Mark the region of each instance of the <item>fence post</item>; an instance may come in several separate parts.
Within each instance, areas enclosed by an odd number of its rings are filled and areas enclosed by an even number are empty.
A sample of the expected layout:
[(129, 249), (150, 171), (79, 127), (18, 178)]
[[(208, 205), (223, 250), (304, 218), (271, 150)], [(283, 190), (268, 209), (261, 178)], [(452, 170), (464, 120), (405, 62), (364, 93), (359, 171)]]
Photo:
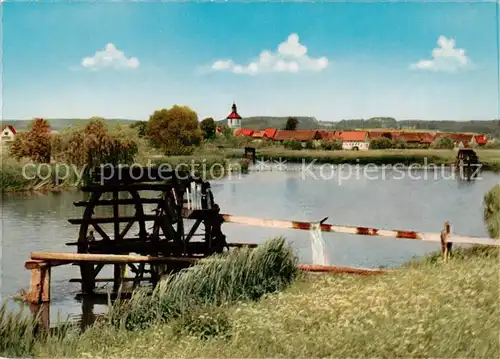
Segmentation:
[(444, 223), (444, 228), (441, 232), (441, 242), (442, 256), (444, 261), (446, 262), (448, 258), (451, 253), (452, 248), (452, 244), (451, 242), (447, 242), (448, 237), (451, 235), (451, 225), (448, 221)]

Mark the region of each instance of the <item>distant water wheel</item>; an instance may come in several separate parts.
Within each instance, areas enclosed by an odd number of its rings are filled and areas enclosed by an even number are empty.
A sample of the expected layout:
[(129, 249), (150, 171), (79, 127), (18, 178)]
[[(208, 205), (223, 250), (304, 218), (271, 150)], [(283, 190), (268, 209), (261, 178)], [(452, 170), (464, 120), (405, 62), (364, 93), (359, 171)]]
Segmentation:
[[(209, 183), (186, 176), (178, 179), (175, 173), (169, 180), (164, 180), (157, 172), (149, 173), (147, 178), (132, 174), (132, 169), (124, 168), (121, 176), (115, 177), (105, 174), (106, 181), (101, 181), (102, 173), (94, 178), (94, 183), (81, 188), (90, 195), (87, 201), (75, 202), (76, 206), (85, 207), (82, 219), (70, 219), (70, 223), (80, 225), (78, 241), (69, 245), (76, 244), (78, 253), (106, 254), (127, 254), (134, 253), (147, 256), (169, 258), (197, 258), (223, 251), (226, 245), (225, 238), (221, 230), (221, 221), (218, 207), (214, 202)], [(133, 276), (125, 279), (132, 282), (132, 290), (146, 280), (156, 284), (162, 274), (168, 270), (177, 270), (186, 266), (189, 261), (177, 261), (170, 263), (166, 259), (163, 263), (146, 263), (114, 264), (113, 285), (113, 293), (117, 293), (124, 282), (124, 269), (128, 267)], [(96, 264), (81, 262), (80, 266), (82, 294), (94, 294), (97, 276), (106, 264)], [(100, 208), (112, 207), (112, 215), (104, 217), (95, 216)], [(135, 210), (133, 215), (128, 215), (119, 207), (124, 205), (133, 206)], [(142, 197), (139, 191), (160, 192), (156, 197)], [(134, 236), (128, 235), (135, 224), (139, 230)], [(113, 229), (106, 231), (104, 224), (113, 224)], [(202, 223), (204, 229), (203, 233), (196, 233)], [(192, 188), (197, 188), (198, 196), (193, 196)], [(146, 210), (144, 205), (152, 205), (156, 208)], [(186, 235), (185, 228), (189, 227), (189, 221), (193, 224)], [(201, 237), (201, 241), (191, 240), (197, 236)], [(130, 175), (122, 175), (128, 171)], [(148, 272), (150, 277), (144, 277)], [(101, 237), (96, 238), (95, 233)]]
[(477, 178), (481, 171), (482, 166), (477, 155), (474, 150), (468, 149), (460, 149), (457, 155), (455, 165), (456, 171), (458, 169), (459, 179), (469, 181)]

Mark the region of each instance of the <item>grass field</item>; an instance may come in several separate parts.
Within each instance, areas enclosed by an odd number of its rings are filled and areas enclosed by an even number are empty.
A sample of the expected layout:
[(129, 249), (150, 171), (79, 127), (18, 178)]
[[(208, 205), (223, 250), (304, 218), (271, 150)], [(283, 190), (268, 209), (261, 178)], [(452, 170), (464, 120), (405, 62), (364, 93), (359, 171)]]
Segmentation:
[(188, 322), (193, 326), (204, 326), (221, 335), (203, 339), (198, 335), (178, 329), (186, 325), (186, 320), (154, 325), (144, 330), (131, 331), (114, 329), (107, 325), (93, 328), (81, 336), (68, 338), (37, 346), (34, 355), (41, 357), (118, 358), (138, 357), (145, 358), (252, 358), (261, 357), (286, 358), (295, 357), (385, 357), (494, 358), (499, 356), (500, 303), (498, 299), (500, 259), (498, 249), (486, 248), (458, 250), (449, 262), (443, 264), (438, 255), (415, 261), (396, 271), (379, 276), (364, 277), (348, 275), (313, 275), (300, 277), (292, 286), (281, 292), (269, 295), (257, 302), (243, 302), (224, 307), (207, 307), (195, 313)]

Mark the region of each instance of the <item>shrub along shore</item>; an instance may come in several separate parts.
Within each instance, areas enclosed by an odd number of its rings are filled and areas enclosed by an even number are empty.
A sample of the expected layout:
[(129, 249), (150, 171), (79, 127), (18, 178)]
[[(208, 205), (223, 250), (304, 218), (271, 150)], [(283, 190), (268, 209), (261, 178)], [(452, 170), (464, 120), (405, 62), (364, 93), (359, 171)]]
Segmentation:
[(34, 336), (35, 321), (0, 311), (0, 356), (80, 358), (167, 357), (185, 358), (204, 357), (242, 358), (263, 357), (467, 357), (493, 358), (499, 356), (498, 331), (500, 324), (499, 284), (497, 274), (500, 267), (498, 248), (480, 248), (456, 249), (448, 262), (443, 262), (438, 254), (411, 261), (397, 270), (378, 276), (330, 275), (307, 275), (296, 271), (297, 258), (281, 237), (270, 241), (254, 250), (244, 249), (233, 252), (223, 261), (218, 258), (208, 260), (180, 274), (165, 279), (150, 296), (139, 289), (130, 301), (115, 304), (109, 312), (84, 333), (67, 324), (49, 336)]
[[(266, 161), (281, 160), (287, 163), (308, 164), (312, 163), (319, 164), (327, 163), (337, 165), (346, 164), (363, 166), (369, 164), (378, 166), (387, 165), (442, 165), (449, 166), (454, 164), (457, 152), (453, 150), (378, 150), (362, 151), (288, 150), (277, 148), (263, 148), (257, 150), (257, 159)], [(61, 164), (39, 165), (32, 165), (28, 160), (20, 161), (9, 158), (3, 160), (3, 165), (0, 171), (1, 188), (3, 192), (45, 192), (58, 191), (78, 188), (82, 183), (82, 170), (75, 166)], [(197, 175), (201, 176), (207, 180), (224, 177), (229, 174), (238, 172), (247, 173), (249, 164), (243, 157), (243, 149), (228, 149), (223, 151), (199, 151), (192, 155), (180, 156), (160, 156), (148, 160), (142, 159), (139, 164), (157, 166), (163, 164), (179, 169), (192, 168), (197, 170)], [(480, 149), (477, 153), (485, 171), (500, 172), (500, 150), (486, 150)], [(23, 166), (26, 172), (23, 175)]]
[[(36, 164), (26, 160), (22, 161), (18, 161), (13, 159), (5, 159), (0, 170), (0, 180), (2, 192), (54, 192), (72, 189), (77, 189), (84, 183), (83, 178), (83, 168), (63, 163), (43, 164)], [(181, 170), (193, 169), (196, 176), (198, 176), (206, 180), (223, 178), (231, 174), (248, 172), (248, 161), (244, 159), (228, 158), (222, 155), (193, 155), (191, 156), (164, 156), (150, 160), (149, 163), (140, 164), (144, 166), (171, 166), (163, 168), (169, 168)]]
[[(304, 163), (308, 164), (313, 161), (317, 164), (329, 163), (338, 165), (342, 164), (361, 165), (373, 164), (378, 166), (383, 165), (392, 165), (401, 164), (407, 166), (414, 164), (423, 165), (451, 165), (455, 163), (457, 154), (456, 150), (419, 149), (391, 150), (346, 151), (342, 150), (324, 151), (326, 150), (290, 150), (274, 148), (257, 149), (257, 159), (266, 161), (281, 160), (290, 163)], [(482, 169), (487, 171), (500, 172), (500, 150), (477, 149), (476, 152), (482, 165)], [(242, 151), (235, 151), (232, 156), (239, 156)]]

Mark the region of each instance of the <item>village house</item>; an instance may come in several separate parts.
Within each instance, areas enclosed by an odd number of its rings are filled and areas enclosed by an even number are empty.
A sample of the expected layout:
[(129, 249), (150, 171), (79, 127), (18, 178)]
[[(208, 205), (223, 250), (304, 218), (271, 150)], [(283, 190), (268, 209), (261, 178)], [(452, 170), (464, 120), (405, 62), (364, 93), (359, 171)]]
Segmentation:
[(474, 137), (473, 137), (475, 141), (478, 146), (483, 146), (487, 144), (488, 143), (488, 139), (486, 135), (482, 134), (478, 135), (474, 135)]
[(2, 143), (6, 143), (13, 142), (17, 133), (16, 129), (11, 125), (6, 125), (2, 130), (2, 134), (0, 139)]
[(239, 136), (252, 137), (254, 130), (245, 128), (238, 128), (234, 133), (235, 136)]
[(387, 138), (392, 140), (399, 132), (378, 131), (373, 131), (369, 130), (368, 132), (367, 130), (368, 136), (369, 141), (376, 140), (383, 138)]
[(336, 141), (341, 140), (340, 133), (341, 132), (335, 131), (320, 130), (319, 132), (321, 136), (321, 139), (326, 142), (327, 141)]
[(320, 131), (316, 130), (277, 130), (273, 138), (273, 140), (281, 142), (293, 140), (303, 143), (303, 146), (306, 142), (313, 141), (317, 141), (322, 139)]
[(367, 131), (344, 131), (340, 133), (340, 137), (342, 141), (342, 150), (369, 150), (369, 139)]
[[(462, 133), (437, 133), (435, 138), (447, 137), (451, 138), (454, 144), (454, 147), (459, 149), (464, 148), (468, 148), (475, 147), (478, 143), (475, 135)], [(478, 139), (483, 144), (483, 135), (479, 135)]]

